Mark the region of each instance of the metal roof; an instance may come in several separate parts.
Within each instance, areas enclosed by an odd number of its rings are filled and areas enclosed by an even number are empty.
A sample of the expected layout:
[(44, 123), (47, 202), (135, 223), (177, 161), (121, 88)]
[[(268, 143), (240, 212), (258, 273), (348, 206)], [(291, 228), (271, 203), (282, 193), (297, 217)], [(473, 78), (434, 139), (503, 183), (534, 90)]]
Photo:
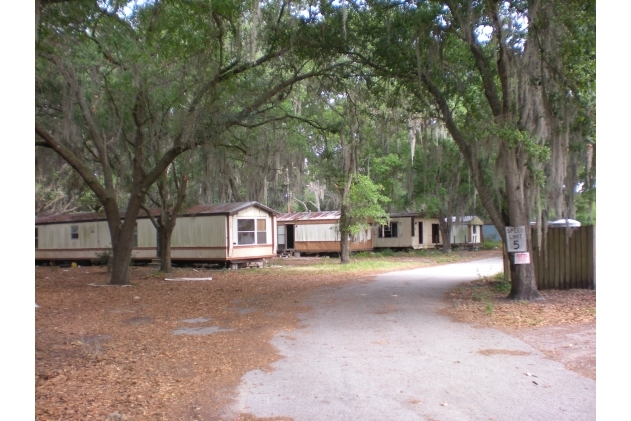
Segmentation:
[(414, 217), (426, 218), (428, 217), (425, 213), (417, 212), (404, 212), (402, 213), (390, 213), (389, 216), (391, 218)]
[(558, 219), (560, 220), (552, 221), (548, 222), (548, 226), (555, 227), (565, 227), (567, 226), (572, 227), (580, 227), (581, 225), (582, 224), (578, 221), (573, 219)]
[(50, 224), (54, 223), (75, 222), (83, 222), (97, 220), (105, 220), (106, 218), (104, 213), (75, 213), (73, 214), (63, 214), (45, 215), (35, 216), (35, 224)]
[(277, 220), (278, 222), (297, 221), (316, 221), (335, 220), (339, 220), (341, 216), (341, 211), (322, 211), (320, 212), (305, 212), (283, 213), (278, 215)]
[[(274, 215), (278, 215), (278, 212), (257, 202), (241, 202), (213, 204), (202, 204), (196, 205), (184, 211), (180, 216), (211, 215), (233, 215), (251, 206), (255, 206)], [(35, 216), (35, 225), (44, 224), (97, 221), (102, 220), (106, 220), (106, 216), (104, 212), (98, 213), (76, 213), (49, 215)], [(160, 208), (151, 208), (151, 213), (157, 217), (160, 213)], [(137, 218), (148, 218), (147, 213), (141, 209)], [(125, 217), (125, 212), (120, 212), (121, 219)]]
[[(460, 222), (464, 224), (483, 225), (484, 225), (484, 223), (479, 217), (475, 216), (463, 216)], [(457, 218), (456, 216), (452, 216), (452, 222), (457, 222)]]
[[(59, 214), (35, 216), (35, 224), (49, 224), (75, 222), (83, 222), (105, 220), (107, 219), (106, 215), (103, 211), (98, 213), (77, 213)], [(148, 218), (147, 214), (142, 208), (139, 212), (138, 218)], [(160, 215), (160, 209), (155, 208), (150, 210), (154, 216)], [(121, 211), (120, 214), (122, 220), (125, 216), (125, 212)]]
[(202, 204), (196, 205), (186, 210), (182, 215), (189, 216), (200, 215), (222, 214), (229, 215), (233, 215), (246, 208), (254, 206), (274, 215), (278, 215), (280, 213), (255, 201), (251, 201), (249, 202), (219, 203), (217, 204)]

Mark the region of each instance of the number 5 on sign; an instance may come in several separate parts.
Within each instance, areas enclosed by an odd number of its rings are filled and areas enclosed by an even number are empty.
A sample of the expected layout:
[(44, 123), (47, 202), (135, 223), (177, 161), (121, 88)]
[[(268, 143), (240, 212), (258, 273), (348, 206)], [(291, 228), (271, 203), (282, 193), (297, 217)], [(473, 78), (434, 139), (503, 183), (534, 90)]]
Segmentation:
[(506, 231), (507, 245), (508, 252), (523, 252), (527, 250), (526, 239), (526, 233), (525, 226), (521, 226), (511, 227), (505, 227)]

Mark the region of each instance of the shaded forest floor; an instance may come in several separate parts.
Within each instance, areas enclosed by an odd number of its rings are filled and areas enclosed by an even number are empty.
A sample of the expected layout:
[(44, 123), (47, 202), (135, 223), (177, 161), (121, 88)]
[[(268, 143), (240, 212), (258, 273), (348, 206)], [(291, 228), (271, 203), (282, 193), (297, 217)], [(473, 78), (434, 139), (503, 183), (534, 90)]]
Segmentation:
[[(109, 287), (106, 269), (98, 267), (80, 267), (76, 268), (36, 267), (36, 301), (40, 307), (36, 311), (36, 419), (41, 420), (141, 420), (222, 420), (222, 408), (229, 403), (242, 375), (253, 369), (269, 370), (279, 356), (269, 342), (276, 333), (297, 329), (297, 314), (309, 310), (299, 305), (318, 288), (336, 288), (345, 284), (371, 281), (371, 275), (399, 269), (408, 269), (499, 256), (499, 251), (456, 252), (448, 256), (437, 253), (400, 255), (393, 257), (363, 259), (341, 268), (336, 259), (279, 259), (270, 262), (270, 268), (233, 271), (178, 269), (166, 276), (150, 268), (132, 268), (130, 287)], [(545, 292), (546, 303), (509, 303), (503, 298), (507, 294), (481, 295), (481, 287), (494, 292), (492, 281), (483, 279), (459, 287), (447, 294), (445, 311), (457, 320), (495, 327), (517, 335), (583, 375), (595, 378), (595, 334), (593, 348), (593, 377), (589, 366), (573, 366), (571, 361), (590, 361), (591, 356), (571, 354), (575, 350), (583, 350), (586, 346), (568, 343), (578, 335), (590, 339), (590, 329), (595, 330), (595, 291)], [(168, 278), (213, 277), (213, 281), (164, 281)], [(242, 419), (254, 419), (244, 413)], [(489, 301), (495, 307), (489, 312)]]

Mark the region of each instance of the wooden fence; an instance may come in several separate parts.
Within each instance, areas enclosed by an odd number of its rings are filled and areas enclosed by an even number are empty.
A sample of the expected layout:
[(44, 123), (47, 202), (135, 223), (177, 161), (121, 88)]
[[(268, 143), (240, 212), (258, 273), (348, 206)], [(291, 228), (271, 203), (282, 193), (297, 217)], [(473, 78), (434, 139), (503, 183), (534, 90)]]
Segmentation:
[(541, 290), (548, 289), (596, 289), (595, 262), (595, 226), (582, 226), (573, 228), (565, 227), (548, 228), (546, 245), (542, 244), (541, 250), (538, 249), (536, 238), (536, 227), (531, 230), (533, 246), (533, 260), (537, 284), (537, 288)]

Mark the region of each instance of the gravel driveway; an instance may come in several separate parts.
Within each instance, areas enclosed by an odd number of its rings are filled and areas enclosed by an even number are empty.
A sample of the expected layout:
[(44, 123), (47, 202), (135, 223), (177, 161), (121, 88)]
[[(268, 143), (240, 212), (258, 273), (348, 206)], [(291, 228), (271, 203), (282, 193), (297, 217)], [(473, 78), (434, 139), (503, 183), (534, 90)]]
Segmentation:
[(284, 358), (273, 364), (273, 372), (251, 371), (244, 376), (230, 414), (249, 413), (257, 417), (289, 417), (295, 420), (535, 420), (595, 420), (596, 382), (564, 368), (524, 342), (494, 329), (475, 328), (467, 324), (455, 323), (436, 313), (442, 305), (442, 294), (457, 284), (500, 271), (502, 266), (501, 259), (487, 259), (471, 262), (378, 275), (374, 281), (333, 289), (321, 290), (303, 304), (312, 307), (312, 311), (301, 315), (302, 329), (277, 334), (273, 342)]

